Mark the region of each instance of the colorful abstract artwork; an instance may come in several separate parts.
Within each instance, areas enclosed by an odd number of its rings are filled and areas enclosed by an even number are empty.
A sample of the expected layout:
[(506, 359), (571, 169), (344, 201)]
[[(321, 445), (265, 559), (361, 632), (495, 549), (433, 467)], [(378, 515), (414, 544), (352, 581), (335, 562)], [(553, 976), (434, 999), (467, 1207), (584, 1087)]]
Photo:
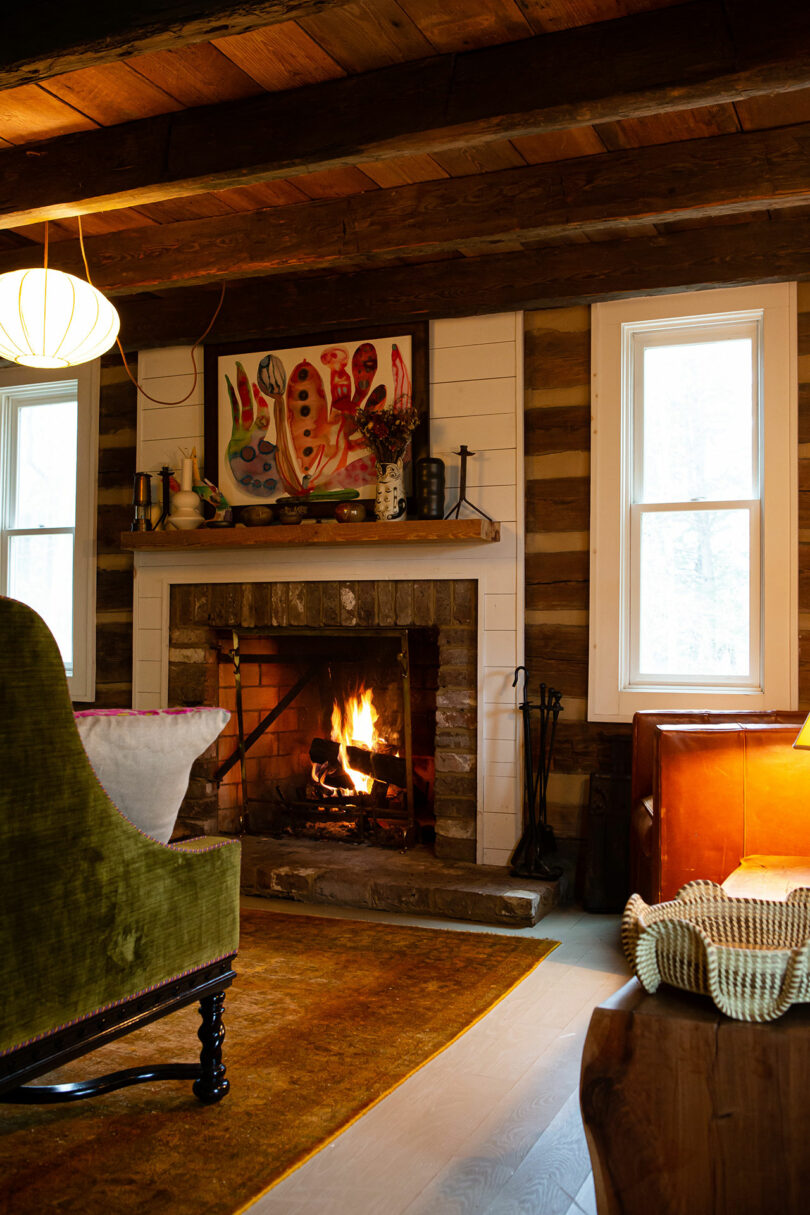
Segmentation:
[(355, 416), (358, 408), (409, 409), (413, 402), (412, 335), (405, 332), (397, 336), (369, 337), (276, 349), (258, 349), (242, 353), (217, 354), (217, 453), (216, 482), (232, 505), (267, 503), (286, 497), (317, 499), (353, 490), (363, 498), (374, 498), (375, 459), (358, 429)]

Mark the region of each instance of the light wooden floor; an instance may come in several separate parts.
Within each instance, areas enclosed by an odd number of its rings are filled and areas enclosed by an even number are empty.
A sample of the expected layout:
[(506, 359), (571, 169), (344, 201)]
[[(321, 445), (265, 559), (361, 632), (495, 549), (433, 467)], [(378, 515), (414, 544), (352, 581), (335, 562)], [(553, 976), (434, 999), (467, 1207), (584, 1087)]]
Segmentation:
[[(618, 945), (618, 916), (593, 916), (571, 908), (551, 913), (536, 926), (517, 932), (559, 940), (562, 944), (501, 1003), (437, 1058), (425, 1066), (324, 1150), (250, 1207), (250, 1215), (581, 1215), (596, 1215), (590, 1165), (579, 1113), (578, 1084), (581, 1051), (592, 1008), (628, 980), (629, 972)], [(433, 926), (444, 930), (517, 931), (452, 922), (249, 899), (247, 905), (268, 910)]]

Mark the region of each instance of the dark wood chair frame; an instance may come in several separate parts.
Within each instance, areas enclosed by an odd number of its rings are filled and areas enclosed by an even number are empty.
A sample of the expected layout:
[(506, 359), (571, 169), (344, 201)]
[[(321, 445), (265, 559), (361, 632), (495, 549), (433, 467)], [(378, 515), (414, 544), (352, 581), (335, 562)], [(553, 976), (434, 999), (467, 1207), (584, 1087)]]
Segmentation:
[[(63, 1103), (95, 1096), (139, 1083), (173, 1079), (192, 1079), (194, 1095), (205, 1104), (217, 1103), (226, 1095), (230, 1087), (222, 1060), (222, 1044), (225, 1034), (222, 1018), (225, 992), (236, 976), (231, 967), (235, 954), (172, 981), (12, 1050), (0, 1058), (0, 1103), (27, 1104)], [(201, 1047), (199, 1063), (171, 1063), (126, 1069), (84, 1081), (54, 1085), (31, 1085), (29, 1081), (196, 1001), (200, 1004), (201, 1025), (198, 1031)]]

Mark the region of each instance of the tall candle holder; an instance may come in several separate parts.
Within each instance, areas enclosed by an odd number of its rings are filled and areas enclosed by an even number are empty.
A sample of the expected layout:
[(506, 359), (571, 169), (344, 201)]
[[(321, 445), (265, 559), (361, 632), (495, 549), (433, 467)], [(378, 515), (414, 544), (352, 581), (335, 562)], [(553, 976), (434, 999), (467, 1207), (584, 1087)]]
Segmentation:
[(491, 517), (476, 506), (467, 498), (467, 461), (469, 456), (473, 456), (477, 453), (469, 451), (466, 445), (461, 445), (459, 451), (452, 453), (460, 457), (460, 470), (459, 497), (455, 506), (445, 515), (445, 520), (452, 517), (459, 518), (462, 504), (466, 505), (485, 519), (491, 522)]

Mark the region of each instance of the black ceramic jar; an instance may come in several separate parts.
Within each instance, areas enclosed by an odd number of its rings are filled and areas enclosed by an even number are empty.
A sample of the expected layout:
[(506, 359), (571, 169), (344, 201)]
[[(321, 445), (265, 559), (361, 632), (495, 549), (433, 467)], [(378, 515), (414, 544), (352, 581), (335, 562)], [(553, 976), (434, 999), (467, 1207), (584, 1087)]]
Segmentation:
[(445, 465), (441, 459), (425, 457), (416, 462), (416, 490), (417, 514), (419, 519), (442, 519), (444, 512), (445, 482)]

